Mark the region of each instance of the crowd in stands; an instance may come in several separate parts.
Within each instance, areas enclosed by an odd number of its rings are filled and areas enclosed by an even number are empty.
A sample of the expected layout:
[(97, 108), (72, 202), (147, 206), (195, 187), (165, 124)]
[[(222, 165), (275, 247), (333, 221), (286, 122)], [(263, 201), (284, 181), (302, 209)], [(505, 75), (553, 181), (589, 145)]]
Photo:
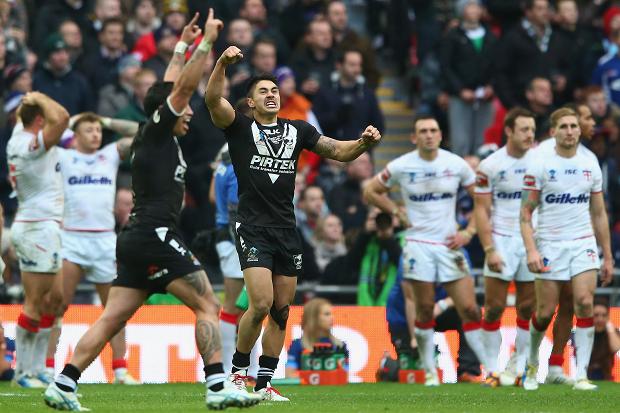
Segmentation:
[[(8, 228), (17, 207), (8, 178), (5, 148), (15, 122), (15, 112), (24, 93), (37, 89), (59, 102), (73, 115), (92, 110), (99, 115), (144, 122), (143, 102), (148, 88), (162, 77), (184, 24), (198, 11), (201, 25), (210, 6), (225, 23), (225, 33), (214, 47), (214, 59), (231, 43), (242, 49), (245, 59), (228, 70), (228, 97), (231, 102), (242, 100), (251, 75), (271, 71), (279, 81), (283, 117), (306, 120), (327, 136), (342, 140), (355, 140), (369, 123), (386, 135), (387, 124), (376, 93), (383, 76), (396, 76), (417, 114), (431, 114), (439, 120), (444, 134), (443, 146), (466, 158), (474, 168), (491, 144), (502, 145), (502, 122), (506, 111), (518, 104), (536, 113), (537, 140), (548, 138), (550, 112), (573, 101), (587, 103), (597, 123), (594, 139), (586, 143), (597, 156), (602, 167), (617, 264), (620, 258), (620, 2), (611, 0), (367, 0), (0, 0), (0, 175), (0, 198)], [(342, 285), (360, 285), (359, 304), (383, 305), (396, 275), (400, 253), (398, 221), (367, 206), (361, 188), (375, 173), (372, 152), (348, 164), (322, 160), (308, 151), (300, 159), (295, 202), (298, 224), (307, 250), (305, 281)], [(189, 134), (180, 141), (188, 165), (186, 196), (180, 227), (189, 244), (200, 232), (214, 227), (214, 209), (208, 195), (216, 155), (225, 142), (223, 132), (214, 126), (202, 98), (211, 67), (205, 67), (205, 77), (191, 102), (195, 112)], [(117, 204), (119, 228), (129, 212), (131, 183), (128, 163), (121, 166)], [(464, 194), (459, 201), (459, 214), (465, 224), (473, 202)], [(469, 250), (473, 266), (480, 266), (483, 255), (474, 241)], [(103, 145), (120, 138), (106, 131)], [(69, 133), (62, 145), (73, 144)]]

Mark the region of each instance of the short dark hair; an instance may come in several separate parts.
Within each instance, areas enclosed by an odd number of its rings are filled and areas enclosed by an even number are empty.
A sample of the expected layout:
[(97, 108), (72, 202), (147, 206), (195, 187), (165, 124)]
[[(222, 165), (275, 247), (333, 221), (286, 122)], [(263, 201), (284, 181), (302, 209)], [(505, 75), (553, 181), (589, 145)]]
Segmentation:
[(246, 96), (242, 98), (238, 99), (236, 103), (235, 104), (235, 110), (236, 110), (240, 112), (246, 116), (251, 118), (252, 116), (252, 110), (248, 105)]
[(392, 215), (389, 214), (385, 212), (381, 212), (376, 216), (375, 220), (376, 226), (378, 230), (384, 230), (392, 227)]
[(593, 306), (601, 306), (605, 307), (609, 312), (610, 303), (609, 305), (609, 300), (607, 297), (599, 296), (595, 296), (593, 302)]
[(265, 80), (272, 81), (276, 86), (278, 85), (276, 77), (273, 74), (269, 73), (262, 73), (252, 77), (249, 82), (246, 91), (246, 95), (247, 97), (251, 97), (257, 83), (263, 80)]
[(312, 189), (318, 189), (320, 190), (322, 195), (325, 196), (321, 187), (317, 185), (312, 184), (307, 186), (300, 192), (299, 199), (299, 201), (301, 201), (305, 200), (307, 192)]
[(513, 131), (516, 123), (516, 119), (520, 117), (535, 118), (534, 114), (530, 111), (524, 108), (520, 107), (515, 107), (509, 111), (506, 115), (504, 119), (504, 128), (505, 126)]
[(419, 115), (414, 118), (413, 127), (413, 131), (415, 134), (417, 124), (419, 121), (428, 120), (433, 120), (438, 123), (437, 119), (433, 116), (428, 114), (422, 114), (424, 115)]
[(107, 26), (117, 24), (122, 26), (123, 30), (124, 33), (125, 31), (125, 23), (123, 19), (119, 17), (110, 17), (103, 20), (101, 28), (100, 33), (104, 31), (107, 27)]
[(22, 123), (24, 127), (29, 127), (35, 120), (37, 116), (43, 116), (43, 112), (42, 108), (38, 105), (22, 104), (19, 109), (18, 115), (21, 119)]
[(255, 41), (250, 50), (250, 60), (253, 58), (256, 52), (257, 46), (260, 44), (264, 44), (271, 45), (277, 53), (277, 45), (275, 41), (270, 37), (266, 36), (261, 36)]
[(92, 112), (86, 112), (82, 114), (76, 119), (76, 120), (73, 126), (73, 131), (77, 131), (79, 127), (82, 123), (100, 123), (101, 121), (100, 117), (96, 114)]
[(167, 98), (172, 91), (174, 83), (172, 82), (158, 81), (148, 90), (143, 103), (145, 113), (148, 119), (161, 105), (163, 105)]
[(337, 54), (337, 62), (341, 64), (345, 62), (346, 55), (350, 53), (359, 53), (362, 58), (362, 62), (364, 61), (363, 54), (360, 49), (352, 48), (348, 48), (341, 51)]

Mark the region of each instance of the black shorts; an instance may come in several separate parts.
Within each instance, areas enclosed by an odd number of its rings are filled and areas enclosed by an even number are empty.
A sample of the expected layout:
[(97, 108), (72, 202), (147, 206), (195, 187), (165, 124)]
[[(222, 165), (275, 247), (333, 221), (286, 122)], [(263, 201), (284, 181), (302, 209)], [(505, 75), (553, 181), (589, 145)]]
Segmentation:
[(237, 224), (235, 235), (236, 246), (242, 270), (253, 267), (262, 267), (270, 269), (274, 275), (281, 275), (298, 277), (303, 275), (302, 245), (300, 235), (295, 228), (277, 228), (257, 226), (242, 224)]
[(149, 291), (150, 294), (166, 292), (166, 288), (169, 283), (190, 273), (202, 270), (202, 266), (194, 256), (179, 235), (173, 229), (164, 227), (154, 228), (131, 227), (123, 230), (117, 238), (116, 251), (118, 276), (113, 282), (113, 286), (119, 286)]

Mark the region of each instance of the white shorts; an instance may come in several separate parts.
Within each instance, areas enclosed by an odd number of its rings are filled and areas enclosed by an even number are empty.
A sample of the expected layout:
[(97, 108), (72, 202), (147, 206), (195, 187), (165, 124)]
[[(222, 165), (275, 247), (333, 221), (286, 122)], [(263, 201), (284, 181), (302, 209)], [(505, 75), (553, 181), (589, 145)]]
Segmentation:
[(485, 262), (483, 273), (484, 277), (491, 277), (500, 279), (509, 282), (514, 280), (516, 282), (533, 282), (535, 279), (535, 274), (529, 271), (527, 264), (527, 256), (521, 236), (506, 236), (493, 233), (493, 238), (494, 246), (497, 252), (501, 257), (504, 263), (501, 274), (490, 270)]
[(239, 259), (235, 244), (230, 241), (221, 241), (216, 244), (216, 248), (219, 258), (221, 271), (224, 277), (238, 279), (243, 279), (243, 272), (241, 268)]
[(453, 250), (442, 244), (435, 244), (419, 241), (407, 240), (403, 250), (403, 278), (433, 283), (437, 282), (446, 283), (455, 281), (469, 275), (469, 265), (465, 256), (460, 250)]
[(535, 275), (539, 279), (557, 281), (570, 281), (572, 277), (589, 270), (598, 270), (601, 266), (599, 257), (598, 248), (594, 236), (585, 238), (567, 241), (553, 241), (537, 240), (537, 247), (545, 263), (551, 269), (547, 272)]
[(37, 273), (57, 273), (61, 267), (61, 236), (60, 223), (50, 220), (49, 221), (29, 222), (14, 222), (11, 228), (11, 240), (15, 248), (21, 271)]
[(86, 280), (98, 284), (107, 284), (112, 282), (117, 276), (116, 261), (116, 235), (113, 231), (93, 233), (88, 232), (66, 231), (62, 231), (62, 258), (80, 266), (84, 272)]

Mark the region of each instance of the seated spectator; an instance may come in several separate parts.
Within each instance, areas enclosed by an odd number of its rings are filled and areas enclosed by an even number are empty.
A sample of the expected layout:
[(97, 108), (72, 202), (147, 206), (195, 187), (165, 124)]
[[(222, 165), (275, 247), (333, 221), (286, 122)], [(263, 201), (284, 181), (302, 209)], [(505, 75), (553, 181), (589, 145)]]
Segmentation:
[(346, 255), (347, 251), (344, 240), (342, 225), (340, 218), (333, 214), (329, 214), (319, 220), (316, 225), (312, 244), (314, 248), (314, 254), (318, 269), (321, 273), (325, 270), (326, 266), (336, 258)]
[(55, 100), (60, 104), (72, 115), (93, 110), (94, 106), (93, 92), (84, 76), (72, 68), (70, 62), (66, 43), (58, 33), (54, 33), (47, 38), (43, 46), (43, 57), (44, 61), (41, 67), (35, 72), (33, 80), (33, 89), (45, 94)]
[(146, 122), (146, 115), (144, 111), (143, 103), (147, 93), (150, 88), (157, 80), (156, 74), (152, 70), (142, 68), (135, 76), (133, 84), (133, 97), (128, 105), (119, 111), (115, 116), (117, 118), (131, 120), (139, 122)]
[(535, 114), (536, 130), (535, 138), (538, 142), (548, 137), (550, 129), (549, 117), (553, 109), (553, 93), (551, 83), (548, 79), (540, 77), (535, 77), (528, 84), (525, 94), (527, 101), (526, 108)]
[(321, 298), (315, 298), (308, 301), (304, 306), (301, 325), (303, 332), (302, 337), (297, 339), (293, 340), (288, 350), (287, 361), (285, 369), (286, 377), (298, 377), (301, 366), (301, 358), (304, 351), (312, 352), (315, 344), (319, 343), (326, 344), (330, 344), (334, 347), (344, 348), (345, 356), (345, 369), (348, 364), (349, 353), (345, 343), (334, 336), (331, 331), (334, 323), (333, 318), (332, 305), (328, 300)]
[(161, 20), (158, 16), (157, 9), (157, 4), (155, 0), (138, 0), (134, 2), (132, 9), (132, 16), (127, 23), (126, 27), (130, 46), (132, 47), (140, 37), (150, 34), (161, 25)]
[(14, 340), (9, 339), (5, 338), (4, 334), (4, 330), (0, 322), (0, 381), (9, 381), (13, 379), (14, 375), (14, 371), (12, 367), (12, 361), (14, 361), (15, 348), (15, 344)]
[(152, 70), (156, 75), (158, 80), (162, 80), (164, 76), (167, 67), (174, 53), (174, 49), (177, 42), (180, 32), (176, 31), (169, 26), (162, 26), (153, 32), (153, 36), (156, 46), (156, 54), (152, 57), (144, 62), (143, 67)]
[(315, 230), (319, 219), (325, 216), (327, 209), (325, 203), (323, 191), (317, 186), (311, 185), (304, 188), (300, 193), (298, 202), (295, 211), (297, 226), (306, 242), (311, 243), (314, 236)]
[(367, 87), (364, 78), (361, 74), (363, 65), (362, 54), (356, 50), (348, 50), (339, 55), (335, 70), (328, 84), (322, 84), (313, 102), (317, 117), (326, 135), (342, 141), (358, 139), (368, 124), (375, 126), (382, 134), (384, 130), (384, 120), (374, 91)]
[(113, 83), (105, 86), (100, 90), (97, 107), (97, 113), (102, 116), (112, 117), (122, 109), (129, 105), (132, 98), (133, 98), (135, 77), (141, 68), (141, 63), (134, 55), (126, 55), (118, 61), (117, 70), (118, 75)]
[(366, 221), (367, 211), (367, 206), (363, 199), (362, 190), (362, 183), (373, 176), (373, 167), (372, 160), (369, 153), (364, 153), (355, 160), (346, 164), (346, 180), (341, 184), (334, 187), (327, 195), (327, 203), (330, 211), (339, 216), (342, 220), (345, 233), (353, 228), (361, 228)]
[(291, 67), (294, 71), (299, 84), (298, 88), (305, 96), (312, 100), (322, 86), (326, 86), (330, 84), (331, 80), (331, 75), (335, 68), (335, 55), (331, 27), (327, 21), (322, 19), (318, 19), (310, 22), (304, 39), (304, 43), (293, 55), (291, 59)]
[(494, 63), (496, 54), (497, 40), (491, 31), (481, 23), (483, 9), (479, 0), (462, 0), (457, 2), (460, 25), (450, 30), (443, 39), (441, 50), (441, 62), (443, 69), (443, 82), (450, 97), (448, 109), (451, 151), (462, 157), (473, 153), (483, 142), (483, 131), (492, 123), (494, 111), (492, 101), (494, 94), (492, 83), (494, 79)]
[(380, 212), (374, 207), (368, 215), (363, 232), (359, 234), (348, 256), (351, 269), (359, 274), (357, 304), (364, 306), (385, 306), (391, 289), (395, 283), (402, 250), (399, 240), (395, 236), (392, 216), (386, 213)]
[(620, 349), (620, 332), (616, 326), (609, 320), (609, 307), (608, 302), (600, 298), (596, 298), (594, 304), (594, 341), (587, 374), (589, 380), (603, 380), (614, 381), (612, 371), (615, 361), (616, 354)]

